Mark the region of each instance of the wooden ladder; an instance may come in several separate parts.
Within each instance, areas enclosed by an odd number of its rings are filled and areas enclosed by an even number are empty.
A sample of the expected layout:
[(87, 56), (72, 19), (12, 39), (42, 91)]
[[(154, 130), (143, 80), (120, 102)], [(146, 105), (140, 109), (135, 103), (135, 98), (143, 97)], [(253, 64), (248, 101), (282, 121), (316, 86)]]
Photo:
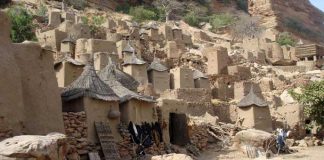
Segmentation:
[(108, 123), (109, 122), (95, 122), (95, 126), (96, 130), (101, 146), (104, 156), (105, 160), (119, 160), (120, 158), (113, 135)]

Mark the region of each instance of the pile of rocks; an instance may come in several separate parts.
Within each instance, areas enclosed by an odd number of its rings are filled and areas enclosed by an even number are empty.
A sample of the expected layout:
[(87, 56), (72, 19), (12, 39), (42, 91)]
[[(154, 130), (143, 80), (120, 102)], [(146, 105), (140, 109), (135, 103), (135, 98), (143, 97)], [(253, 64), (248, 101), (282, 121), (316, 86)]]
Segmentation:
[(101, 148), (93, 144), (89, 143), (87, 140), (87, 134), (86, 117), (86, 113), (84, 112), (64, 112), (63, 115), (64, 122), (64, 126), (66, 134), (69, 139), (69, 144), (77, 149), (78, 154), (86, 154), (90, 151), (98, 150)]
[(191, 127), (190, 125), (189, 134), (191, 143), (195, 146), (200, 150), (202, 151), (206, 149), (208, 149), (207, 148), (209, 137), (207, 130), (208, 130), (208, 127), (203, 125), (198, 126), (196, 125), (192, 125)]
[(287, 139), (286, 141), (289, 147), (293, 146), (304, 147), (320, 146), (324, 144), (324, 141), (321, 140), (315, 137), (312, 137), (309, 136), (305, 137), (305, 138), (301, 140)]

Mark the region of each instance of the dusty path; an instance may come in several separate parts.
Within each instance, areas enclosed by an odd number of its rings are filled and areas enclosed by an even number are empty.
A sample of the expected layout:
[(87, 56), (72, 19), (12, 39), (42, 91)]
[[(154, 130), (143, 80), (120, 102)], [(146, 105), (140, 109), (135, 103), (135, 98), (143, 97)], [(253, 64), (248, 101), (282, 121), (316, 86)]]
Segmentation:
[[(299, 151), (295, 153), (282, 155), (276, 156), (270, 159), (277, 160), (284, 160), (282, 159), (289, 160), (324, 160), (324, 146), (318, 146), (318, 147), (298, 148), (294, 148), (292, 149), (297, 149)], [(234, 150), (228, 149), (226, 150), (221, 151), (209, 150), (202, 153), (201, 156), (197, 159), (202, 160), (251, 160), (244, 155), (240, 152)], [(261, 158), (256, 158), (259, 159), (263, 159)]]

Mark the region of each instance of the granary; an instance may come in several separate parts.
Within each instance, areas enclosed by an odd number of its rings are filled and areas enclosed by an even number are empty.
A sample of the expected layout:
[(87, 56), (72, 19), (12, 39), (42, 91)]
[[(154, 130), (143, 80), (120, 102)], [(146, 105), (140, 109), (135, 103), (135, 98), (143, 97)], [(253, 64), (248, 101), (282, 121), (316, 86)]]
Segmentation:
[(156, 22), (151, 22), (143, 26), (147, 32), (150, 40), (152, 41), (156, 41), (159, 40), (159, 33), (158, 26)]
[(56, 73), (57, 83), (58, 81), (58, 86), (63, 88), (69, 85), (70, 84), (80, 76), (83, 71), (84, 64), (75, 60), (68, 54), (66, 54), (66, 55), (58, 60), (54, 63), (54, 68)]
[[(135, 50), (132, 46), (129, 41), (124, 45), (120, 44), (120, 47), (122, 47), (122, 50), (120, 55), (119, 56), (120, 59), (126, 60), (131, 58), (133, 53), (135, 52)], [(124, 40), (123, 40), (119, 42), (124, 42)]]
[(70, 37), (72, 36), (68, 36), (68, 37), (62, 40), (61, 45), (61, 53), (69, 53), (71, 56), (72, 57), (74, 58), (75, 45), (75, 41)]
[(60, 11), (50, 11), (49, 14), (49, 21), (48, 26), (50, 27), (54, 27), (52, 28), (59, 26), (61, 23), (61, 15)]
[(165, 50), (166, 50), (167, 57), (170, 58), (178, 58), (180, 57), (180, 53), (176, 42), (174, 41), (168, 41), (166, 44)]
[(222, 47), (208, 47), (210, 48), (205, 48), (203, 51), (204, 56), (206, 56), (208, 60), (208, 64), (207, 73), (210, 74), (226, 74), (227, 72), (228, 61), (229, 57), (228, 56), (227, 49)]
[(159, 34), (164, 36), (164, 38), (166, 41), (170, 41), (174, 40), (173, 37), (173, 32), (171, 26), (167, 25), (169, 24), (164, 24), (163, 26), (162, 24), (159, 28)]
[(129, 39), (132, 40), (138, 40), (140, 39), (139, 30), (140, 30), (139, 25), (137, 22), (132, 22), (129, 26), (130, 30), (129, 28)]
[(272, 121), (269, 108), (267, 102), (262, 99), (255, 94), (254, 91), (253, 86), (252, 86), (249, 93), (237, 104), (238, 110), (238, 115), (239, 119), (238, 120), (240, 124), (244, 127), (267, 131), (268, 132), (272, 132)]
[(107, 20), (102, 26), (108, 29), (115, 29), (116, 25), (116, 23), (113, 19), (109, 18)]
[(98, 73), (100, 77), (108, 86), (112, 88), (115, 93), (120, 97), (120, 104), (119, 108), (121, 113), (121, 121), (128, 124), (131, 121), (136, 124), (139, 124), (143, 122), (156, 122), (157, 118), (154, 107), (155, 105), (155, 100), (151, 97), (140, 95), (137, 93), (130, 90), (122, 85), (117, 79), (117, 72), (115, 64), (111, 63), (108, 64), (110, 65), (108, 65)]
[(114, 52), (110, 53), (106, 52), (98, 52), (94, 53), (94, 66), (96, 71), (98, 71), (102, 69), (107, 65), (108, 65), (108, 59), (110, 58), (113, 62), (117, 63), (119, 59), (118, 60), (118, 55)]
[(148, 75), (148, 82), (152, 84), (156, 93), (159, 94), (166, 90), (166, 89), (170, 89), (170, 76), (168, 72), (168, 68), (161, 64), (157, 58), (154, 58), (153, 62), (151, 63), (147, 69)]
[(190, 69), (188, 68), (178, 67), (170, 70), (171, 78), (170, 88), (172, 89), (185, 88), (194, 88), (193, 71)]
[(143, 40), (148, 41), (149, 40), (149, 36), (145, 29), (143, 29), (143, 28), (139, 30), (140, 40)]
[(148, 78), (146, 68), (146, 62), (136, 57), (135, 52), (133, 52), (132, 56), (124, 61), (123, 66), (123, 71), (131, 75), (135, 79), (142, 85), (146, 85), (148, 82)]
[(94, 122), (108, 122), (113, 134), (114, 138), (119, 136), (118, 130), (117, 128), (120, 122), (119, 101), (119, 97), (114, 93), (112, 89), (101, 80), (96, 73), (93, 65), (89, 63), (84, 69), (80, 77), (62, 91), (64, 92), (61, 95), (63, 103), (63, 112), (85, 112), (86, 116), (87, 138), (88, 142), (98, 143)]
[(72, 12), (68, 12), (64, 11), (61, 15), (61, 18), (65, 21), (70, 21), (74, 23), (76, 21), (76, 17), (74, 13)]
[(209, 81), (207, 76), (205, 74), (198, 70), (194, 70), (193, 72), (193, 76), (195, 88), (205, 88), (209, 89), (210, 87)]
[(182, 31), (178, 26), (174, 25), (173, 24), (172, 30), (173, 36), (173, 40), (178, 42), (181, 41), (182, 41)]

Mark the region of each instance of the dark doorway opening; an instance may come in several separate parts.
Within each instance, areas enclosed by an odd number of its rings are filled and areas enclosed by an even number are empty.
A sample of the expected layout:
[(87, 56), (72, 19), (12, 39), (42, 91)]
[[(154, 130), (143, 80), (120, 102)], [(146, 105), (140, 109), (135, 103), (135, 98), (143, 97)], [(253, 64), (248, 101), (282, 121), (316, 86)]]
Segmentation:
[(187, 122), (187, 118), (185, 114), (170, 113), (169, 122), (169, 130), (170, 142), (173, 144), (181, 146), (184, 146), (189, 143), (189, 139)]
[[(311, 124), (311, 120), (310, 119), (306, 119), (305, 122), (306, 126)], [(311, 134), (311, 132), (310, 128), (306, 128), (306, 132), (307, 136), (309, 134)]]

